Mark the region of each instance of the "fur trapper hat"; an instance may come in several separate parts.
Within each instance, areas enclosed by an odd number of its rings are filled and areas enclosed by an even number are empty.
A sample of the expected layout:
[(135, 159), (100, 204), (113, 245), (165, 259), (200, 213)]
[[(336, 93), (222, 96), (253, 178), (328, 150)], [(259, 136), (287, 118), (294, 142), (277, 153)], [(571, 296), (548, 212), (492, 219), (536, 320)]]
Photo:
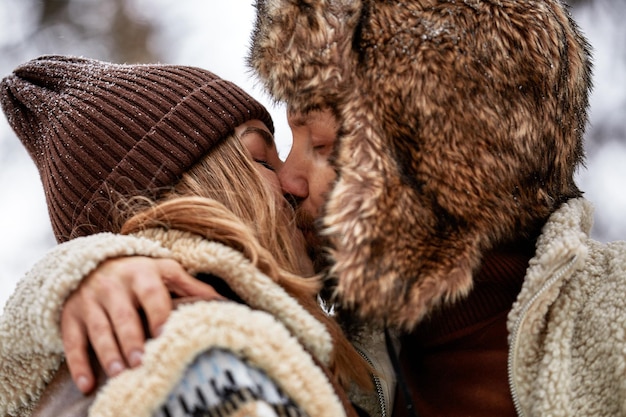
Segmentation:
[(257, 0), (258, 15), (248, 61), (274, 98), (298, 113), (329, 106), (339, 118), (339, 136), (333, 159), (338, 176), (326, 206), (323, 221), (333, 247), (334, 264), (331, 271), (338, 279), (337, 293), (344, 306), (375, 323), (410, 329), (435, 306), (467, 294), (484, 252), (512, 239), (535, 238), (546, 219), (563, 201), (582, 195), (574, 182), (574, 172), (583, 161), (583, 134), (586, 123), (591, 71), (588, 45), (565, 6), (560, 0)]

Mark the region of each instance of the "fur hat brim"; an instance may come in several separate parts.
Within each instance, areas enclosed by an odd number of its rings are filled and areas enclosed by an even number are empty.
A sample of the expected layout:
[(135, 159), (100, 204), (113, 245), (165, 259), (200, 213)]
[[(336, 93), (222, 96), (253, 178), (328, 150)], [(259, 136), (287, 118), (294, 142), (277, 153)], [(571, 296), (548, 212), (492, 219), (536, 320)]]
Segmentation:
[(249, 62), (270, 93), (295, 111), (329, 107), (337, 115), (340, 128), (333, 161), (338, 175), (323, 215), (324, 233), (330, 238), (334, 264), (330, 273), (338, 278), (337, 292), (342, 305), (374, 323), (410, 329), (436, 305), (462, 297), (472, 289), (472, 276), (479, 267), (484, 252), (505, 241), (536, 236), (545, 220), (564, 200), (581, 195), (572, 177), (583, 157), (582, 144), (590, 85), (590, 63), (588, 45), (560, 0), (518, 2), (514, 0), (448, 1), (258, 0), (257, 19)]

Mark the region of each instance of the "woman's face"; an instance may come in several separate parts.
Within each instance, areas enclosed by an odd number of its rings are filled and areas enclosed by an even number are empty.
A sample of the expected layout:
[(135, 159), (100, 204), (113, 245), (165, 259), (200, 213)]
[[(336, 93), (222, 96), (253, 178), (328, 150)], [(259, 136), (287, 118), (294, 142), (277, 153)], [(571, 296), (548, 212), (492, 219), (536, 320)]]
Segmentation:
[(278, 194), (282, 196), (282, 193), (277, 173), (284, 163), (279, 157), (273, 136), (265, 124), (259, 120), (254, 119), (244, 123), (235, 129), (236, 134), (250, 154), (253, 160), (259, 164), (259, 172)]
[[(275, 192), (277, 196), (277, 201), (283, 201), (286, 209), (291, 211), (291, 207), (284, 197), (278, 177), (278, 171), (283, 167), (283, 162), (279, 157), (273, 136), (265, 124), (259, 120), (251, 120), (239, 126), (235, 129), (235, 133), (249, 153), (252, 159), (257, 163), (258, 171)], [(295, 250), (301, 252), (300, 260), (302, 272), (308, 274), (313, 273), (313, 268), (307, 253), (305, 241), (301, 230), (296, 227), (294, 221), (293, 234), (293, 245)]]

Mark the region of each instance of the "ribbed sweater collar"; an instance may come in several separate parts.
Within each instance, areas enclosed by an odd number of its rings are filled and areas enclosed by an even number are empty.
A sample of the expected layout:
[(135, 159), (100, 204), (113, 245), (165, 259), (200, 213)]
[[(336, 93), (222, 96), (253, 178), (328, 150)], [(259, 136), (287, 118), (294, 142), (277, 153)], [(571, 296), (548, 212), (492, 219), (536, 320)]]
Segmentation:
[(452, 304), (443, 306), (427, 317), (411, 334), (424, 346), (445, 342), (449, 338), (462, 336), (465, 331), (471, 331), (474, 326), (486, 320), (510, 309), (520, 290), (524, 279), (529, 260), (534, 255), (534, 242), (525, 241), (497, 248), (486, 254), (480, 268), (474, 275), (474, 284), (473, 288), (467, 297)]

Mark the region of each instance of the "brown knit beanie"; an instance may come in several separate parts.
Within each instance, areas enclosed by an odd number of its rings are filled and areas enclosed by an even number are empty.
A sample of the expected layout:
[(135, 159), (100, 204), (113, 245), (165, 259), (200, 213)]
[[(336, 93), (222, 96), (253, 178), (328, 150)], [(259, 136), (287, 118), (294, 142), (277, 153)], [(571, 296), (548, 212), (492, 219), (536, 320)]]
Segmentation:
[(4, 78), (0, 86), (0, 102), (10, 124), (36, 164), (43, 184), (53, 229), (58, 242), (103, 231), (114, 231), (111, 209), (120, 196), (144, 195), (153, 196), (158, 189), (172, 185), (219, 141), (232, 133), (237, 126), (252, 119), (260, 119), (273, 131), (272, 119), (266, 109), (236, 85), (200, 68), (165, 65), (122, 65), (81, 58), (60, 56), (44, 56), (19, 66), (12, 75)]

